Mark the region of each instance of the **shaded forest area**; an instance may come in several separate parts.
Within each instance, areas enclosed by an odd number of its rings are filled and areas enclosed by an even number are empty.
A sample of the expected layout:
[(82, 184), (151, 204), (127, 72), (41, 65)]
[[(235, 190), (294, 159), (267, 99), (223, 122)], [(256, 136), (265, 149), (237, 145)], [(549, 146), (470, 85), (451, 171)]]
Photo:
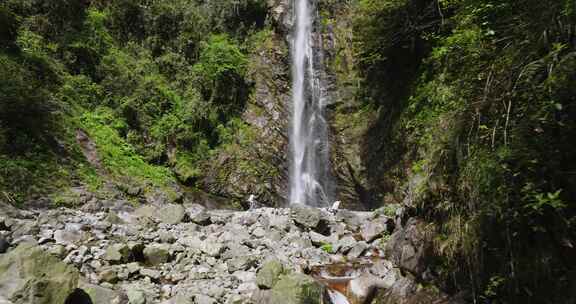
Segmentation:
[(576, 224), (574, 200), (576, 196), (576, 106), (576, 7), (574, 1), (489, 1), (467, 0), (434, 1), (406, 0), (386, 1), (364, 0), (353, 11), (355, 52), (362, 85), (359, 94), (366, 105), (378, 113), (365, 138), (364, 155), (370, 183), (377, 193), (391, 193), (416, 215), (427, 220), (436, 258), (435, 275), (447, 290), (469, 290), (478, 301), (488, 303), (574, 303), (576, 275), (572, 261), (576, 255), (574, 240)]
[[(248, 62), (247, 55), (266, 34), (268, 8), (264, 1), (147, 1), (3, 0), (0, 4), (0, 70), (0, 193), (3, 199), (18, 204), (35, 197), (57, 192), (75, 185), (87, 185), (92, 192), (111, 184), (131, 193), (162, 191), (175, 198), (179, 195), (172, 185), (178, 183), (193, 187), (202, 171), (202, 165), (218, 148), (230, 143), (245, 126), (239, 117), (253, 87), (246, 75)], [(99, 157), (96, 163), (88, 163), (82, 153), (87, 144), (98, 147)], [(61, 194), (54, 194), (53, 201), (67, 203)]]

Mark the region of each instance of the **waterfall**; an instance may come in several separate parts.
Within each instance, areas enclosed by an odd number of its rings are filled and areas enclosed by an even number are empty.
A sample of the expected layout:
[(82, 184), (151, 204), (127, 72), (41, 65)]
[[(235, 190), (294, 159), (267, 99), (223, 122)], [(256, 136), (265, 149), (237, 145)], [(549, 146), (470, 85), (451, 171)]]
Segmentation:
[(290, 152), (291, 156), (290, 179), (290, 204), (301, 204), (313, 206), (328, 206), (332, 199), (332, 181), (330, 171), (328, 131), (328, 127), (325, 115), (327, 100), (322, 79), (322, 49), (319, 43), (319, 35), (314, 33), (313, 11), (315, 11), (312, 0), (293, 0), (294, 14), (295, 19), (292, 43), (292, 111), (290, 137)]

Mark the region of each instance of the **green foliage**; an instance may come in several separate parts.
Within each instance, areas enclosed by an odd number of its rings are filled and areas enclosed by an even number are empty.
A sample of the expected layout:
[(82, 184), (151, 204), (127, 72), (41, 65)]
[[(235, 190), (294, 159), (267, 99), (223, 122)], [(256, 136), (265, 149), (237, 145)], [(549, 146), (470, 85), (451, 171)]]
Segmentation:
[(401, 206), (398, 204), (387, 204), (377, 210), (378, 213), (388, 217), (390, 218), (394, 218), (396, 216), (396, 212)]
[[(92, 191), (100, 190), (104, 179), (111, 179), (116, 184), (132, 183), (120, 177), (126, 175), (145, 188), (176, 183), (172, 171), (180, 182), (192, 187), (206, 172), (200, 168), (217, 152), (240, 147), (233, 136), (247, 133), (236, 119), (243, 109), (252, 89), (247, 80), (248, 61), (245, 46), (252, 45), (257, 37), (270, 37), (257, 32), (265, 27), (268, 7), (266, 1), (254, 0), (211, 2), (181, 0), (148, 2), (139, 0), (94, 1), (90, 2), (59, 0), (46, 2), (6, 0), (0, 6), (0, 105), (0, 157), (23, 156), (17, 161), (5, 163), (6, 174), (23, 178), (1, 181), (0, 190), (21, 201), (35, 193), (43, 193), (54, 187), (37, 187), (30, 191), (25, 186), (24, 179), (43, 180), (36, 163), (42, 161), (53, 171), (63, 172), (53, 182), (47, 181), (48, 186), (68, 180), (85, 185)], [(86, 163), (76, 138), (76, 129), (84, 129), (96, 143), (104, 171)]]
[(52, 117), (51, 113), (55, 106), (46, 87), (37, 79), (35, 74), (26, 66), (18, 62), (17, 59), (8, 55), (0, 54), (0, 67), (3, 71), (0, 75), (0, 123), (4, 129), (3, 135), (6, 143), (10, 143), (10, 147), (0, 147), (4, 151), (9, 150), (15, 153), (25, 150), (32, 144), (32, 141), (40, 139), (41, 133), (45, 130), (50, 130), (52, 126)]
[(20, 25), (20, 21), (18, 17), (13, 13), (9, 9), (2, 5), (0, 5), (0, 47), (9, 49), (14, 47), (14, 43), (17, 37), (17, 32)]
[(483, 293), (483, 297), (486, 299), (492, 299), (497, 297), (501, 291), (502, 287), (506, 281), (506, 278), (499, 276), (493, 276), (495, 277), (491, 277), (489, 282), (484, 292)]
[(209, 38), (207, 42), (203, 43), (199, 60), (194, 66), (193, 71), (197, 78), (198, 84), (205, 99), (209, 100), (218, 109), (220, 117), (226, 117), (238, 112), (244, 107), (244, 103), (248, 96), (248, 90), (247, 85), (244, 80), (247, 64), (247, 58), (241, 51), (238, 46), (233, 43), (227, 35), (214, 35)]
[[(417, 206), (417, 213), (434, 223), (438, 234), (436, 250), (441, 259), (439, 272), (445, 280), (453, 282), (451, 288), (472, 290), (475, 297), (501, 302), (560, 302), (570, 294), (568, 281), (573, 280), (574, 267), (566, 264), (562, 242), (554, 240), (573, 237), (576, 208), (572, 203), (576, 197), (573, 159), (576, 153), (572, 143), (576, 137), (573, 112), (576, 49), (569, 29), (576, 24), (573, 1), (506, 1), (445, 0), (437, 1), (360, 1), (355, 22), (355, 43), (363, 81), (360, 91), (365, 102), (380, 105), (380, 112), (369, 142), (386, 148), (367, 163), (383, 162), (378, 180), (409, 180), (410, 193), (406, 200)], [(551, 289), (559, 295), (552, 298), (545, 296)], [(386, 75), (404, 80), (400, 85)], [(397, 184), (395, 192), (400, 192), (406, 185)], [(502, 281), (513, 271), (515, 275)]]
[(320, 249), (327, 253), (331, 254), (334, 253), (334, 249), (332, 244), (328, 243), (323, 243), (320, 247)]
[(56, 95), (56, 98), (66, 104), (72, 106), (79, 106), (83, 108), (92, 109), (96, 107), (102, 100), (104, 96), (103, 88), (99, 85), (95, 83), (88, 77), (84, 75), (77, 75), (73, 76), (69, 75), (64, 78), (63, 83)]
[(116, 120), (110, 109), (102, 108), (98, 108), (93, 112), (87, 112), (82, 115), (80, 119), (80, 124), (89, 134), (96, 144), (104, 167), (112, 174), (119, 177), (124, 176), (136, 180), (136, 182), (144, 183), (149, 181), (159, 186), (165, 186), (171, 183), (173, 178), (169, 170), (165, 168), (147, 164), (142, 157), (136, 153), (132, 146), (120, 137), (118, 133), (112, 126), (120, 124), (114, 120)]
[(538, 215), (542, 215), (545, 211), (549, 210), (554, 211), (560, 211), (568, 206), (563, 202), (560, 196), (562, 191), (561, 189), (554, 192), (542, 193), (538, 192), (535, 188), (535, 185), (532, 183), (528, 183), (522, 188), (522, 192), (524, 195), (524, 200), (526, 203), (525, 207), (528, 213)]
[(210, 37), (207, 42), (203, 44), (199, 62), (195, 65), (194, 70), (202, 80), (205, 83), (210, 84), (228, 76), (235, 75), (240, 76), (244, 75), (247, 61), (246, 56), (242, 53), (238, 47), (231, 42), (230, 38), (225, 35), (215, 35)]

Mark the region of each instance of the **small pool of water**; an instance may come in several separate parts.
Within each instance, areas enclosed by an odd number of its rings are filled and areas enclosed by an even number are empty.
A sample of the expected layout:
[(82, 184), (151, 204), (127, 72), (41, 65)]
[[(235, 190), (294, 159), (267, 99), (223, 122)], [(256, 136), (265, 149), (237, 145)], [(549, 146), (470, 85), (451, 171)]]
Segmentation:
[(321, 265), (312, 267), (310, 275), (327, 288), (327, 297), (331, 304), (361, 304), (355, 302), (355, 298), (352, 292), (350, 283), (361, 276), (364, 271), (373, 266), (372, 261), (368, 259), (352, 262), (338, 263), (325, 265)]

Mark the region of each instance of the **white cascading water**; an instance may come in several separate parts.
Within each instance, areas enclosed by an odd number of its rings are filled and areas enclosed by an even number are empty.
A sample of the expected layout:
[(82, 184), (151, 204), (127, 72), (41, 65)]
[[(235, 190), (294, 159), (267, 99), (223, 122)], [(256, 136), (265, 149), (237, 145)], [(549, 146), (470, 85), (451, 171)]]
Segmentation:
[(328, 292), (329, 298), (331, 302), (331, 304), (349, 304), (349, 302), (347, 298), (341, 293), (337, 291), (330, 290), (326, 291)]
[(292, 89), (292, 110), (290, 139), (291, 157), (290, 180), (290, 204), (300, 204), (318, 207), (327, 206), (331, 203), (332, 195), (332, 182), (330, 172), (328, 136), (328, 127), (325, 115), (327, 99), (322, 84), (320, 67), (322, 59), (321, 47), (314, 45), (312, 5), (311, 0), (294, 0), (295, 21), (294, 36), (292, 46), (292, 73), (293, 78)]

